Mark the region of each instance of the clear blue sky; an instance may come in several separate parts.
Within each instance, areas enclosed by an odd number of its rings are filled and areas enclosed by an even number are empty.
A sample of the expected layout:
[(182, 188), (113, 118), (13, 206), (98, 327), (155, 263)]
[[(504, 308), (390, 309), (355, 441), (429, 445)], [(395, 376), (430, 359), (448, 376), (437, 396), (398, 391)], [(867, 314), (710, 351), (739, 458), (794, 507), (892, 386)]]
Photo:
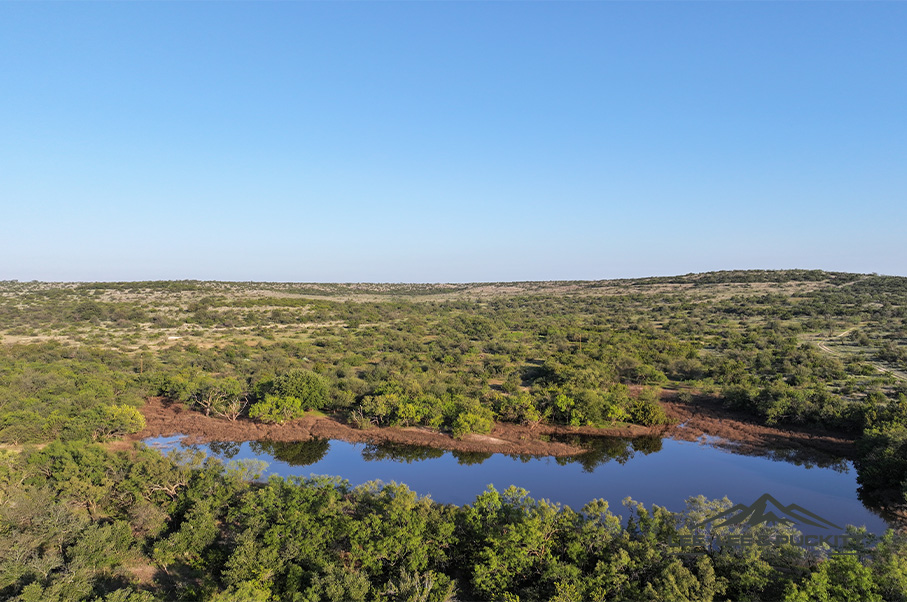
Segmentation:
[(907, 3), (652, 3), (235, 2), (227, 3), (5, 3), (0, 4), (0, 279), (84, 280), (199, 279), (310, 281), (485, 281), (635, 277), (720, 269), (797, 267), (907, 275)]

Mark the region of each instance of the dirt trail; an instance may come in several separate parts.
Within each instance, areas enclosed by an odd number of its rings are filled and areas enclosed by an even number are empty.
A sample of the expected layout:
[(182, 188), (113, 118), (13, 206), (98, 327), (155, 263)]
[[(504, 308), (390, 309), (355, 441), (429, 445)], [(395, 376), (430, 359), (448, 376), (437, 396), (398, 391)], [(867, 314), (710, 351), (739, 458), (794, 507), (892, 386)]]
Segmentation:
[[(817, 341), (817, 346), (822, 350), (833, 355), (840, 355), (828, 347), (827, 346), (827, 342), (823, 341)], [(839, 334), (832, 337), (832, 339), (839, 339), (844, 337), (852, 332), (859, 327), (853, 327), (847, 330), (846, 330)]]
[[(853, 327), (839, 334), (832, 337), (826, 341), (817, 341), (816, 344), (819, 349), (836, 357), (840, 357), (843, 355), (827, 346), (831, 340), (843, 338), (860, 327)], [(869, 360), (864, 360), (868, 363), (881, 372), (890, 375), (899, 380), (907, 381), (907, 377), (899, 372), (883, 366), (876, 362)]]

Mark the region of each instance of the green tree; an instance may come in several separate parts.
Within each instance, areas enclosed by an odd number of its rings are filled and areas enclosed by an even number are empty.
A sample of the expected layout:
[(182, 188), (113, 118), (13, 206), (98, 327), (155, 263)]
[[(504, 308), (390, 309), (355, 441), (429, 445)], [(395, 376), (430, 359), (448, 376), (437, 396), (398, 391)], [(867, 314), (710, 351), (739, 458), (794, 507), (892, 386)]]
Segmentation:
[(635, 400), (631, 402), (628, 412), (631, 421), (638, 424), (649, 426), (662, 424), (666, 424), (670, 421), (658, 401), (658, 393), (656, 389), (648, 388), (644, 388), (640, 393)]
[(323, 377), (309, 370), (301, 369), (295, 369), (280, 375), (273, 380), (272, 393), (277, 396), (297, 398), (304, 410), (320, 409), (326, 406), (329, 400), (327, 385)]
[(849, 556), (843, 557), (832, 557), (820, 563), (818, 567), (806, 580), (799, 584), (791, 584), (785, 595), (785, 602), (851, 602), (857, 600), (864, 602), (884, 602), (877, 586), (873, 579), (872, 570), (860, 563), (859, 559)]

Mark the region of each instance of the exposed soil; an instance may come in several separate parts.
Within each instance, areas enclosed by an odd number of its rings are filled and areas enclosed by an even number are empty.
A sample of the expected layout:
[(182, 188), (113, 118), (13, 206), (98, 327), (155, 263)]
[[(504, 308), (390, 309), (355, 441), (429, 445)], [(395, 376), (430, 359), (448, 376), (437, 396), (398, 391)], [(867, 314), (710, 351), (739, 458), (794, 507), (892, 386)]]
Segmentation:
[[(187, 435), (193, 442), (267, 440), (282, 441), (296, 441), (316, 437), (354, 442), (413, 444), (466, 452), (497, 452), (501, 453), (562, 456), (578, 454), (585, 450), (580, 447), (552, 441), (544, 441), (538, 437), (547, 433), (549, 428), (544, 426), (533, 427), (500, 423), (487, 435), (470, 435), (458, 440), (448, 434), (421, 427), (392, 427), (361, 430), (343, 423), (332, 417), (311, 415), (279, 425), (264, 424), (245, 419), (231, 421), (205, 416), (199, 412), (186, 409), (183, 405), (160, 398), (151, 398), (141, 410), (146, 420), (146, 428), (131, 437), (136, 440), (154, 436)], [(642, 435), (646, 431), (639, 426)]]
[(413, 444), (458, 451), (557, 456), (575, 455), (586, 451), (579, 446), (555, 440), (571, 435), (610, 436), (629, 438), (654, 435), (688, 441), (696, 441), (706, 437), (711, 444), (732, 448), (741, 453), (777, 456), (820, 464), (829, 463), (853, 456), (853, 439), (817, 428), (779, 429), (758, 425), (748, 414), (726, 410), (717, 399), (700, 396), (690, 403), (677, 402), (672, 392), (665, 391), (661, 400), (666, 412), (677, 424), (669, 426), (646, 427), (634, 425), (605, 428), (497, 423), (488, 435), (468, 435), (462, 439), (455, 439), (449, 434), (419, 427), (391, 427), (360, 430), (331, 417), (311, 415), (280, 425), (262, 424), (245, 418), (234, 422), (204, 415), (162, 398), (151, 398), (141, 410), (146, 420), (146, 428), (129, 438), (136, 440), (157, 436), (188, 435), (193, 442), (262, 440), (295, 441), (316, 437), (356, 442)]
[(662, 404), (667, 414), (678, 423), (666, 434), (673, 439), (689, 441), (700, 440), (704, 435), (710, 438), (710, 443), (731, 448), (740, 453), (759, 455), (783, 456), (787, 459), (809, 461), (820, 463), (854, 457), (856, 433), (848, 434), (814, 425), (777, 428), (759, 424), (751, 414), (726, 408), (717, 397), (699, 396), (689, 403), (678, 401), (674, 392), (664, 391), (662, 398)]

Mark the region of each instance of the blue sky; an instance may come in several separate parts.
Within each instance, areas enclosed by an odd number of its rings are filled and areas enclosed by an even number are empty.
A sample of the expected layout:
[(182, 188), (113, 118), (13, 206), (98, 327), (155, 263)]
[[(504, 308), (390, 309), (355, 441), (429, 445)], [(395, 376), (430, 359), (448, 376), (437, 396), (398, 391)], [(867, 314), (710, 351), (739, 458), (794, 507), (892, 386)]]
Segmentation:
[(0, 197), (4, 216), (0, 244), (0, 279), (83, 280), (205, 279), (305, 281), (491, 281), (635, 277), (723, 269), (797, 267), (907, 275), (907, 3), (615, 3), (278, 2), (182, 3), (6, 3), (0, 3)]

